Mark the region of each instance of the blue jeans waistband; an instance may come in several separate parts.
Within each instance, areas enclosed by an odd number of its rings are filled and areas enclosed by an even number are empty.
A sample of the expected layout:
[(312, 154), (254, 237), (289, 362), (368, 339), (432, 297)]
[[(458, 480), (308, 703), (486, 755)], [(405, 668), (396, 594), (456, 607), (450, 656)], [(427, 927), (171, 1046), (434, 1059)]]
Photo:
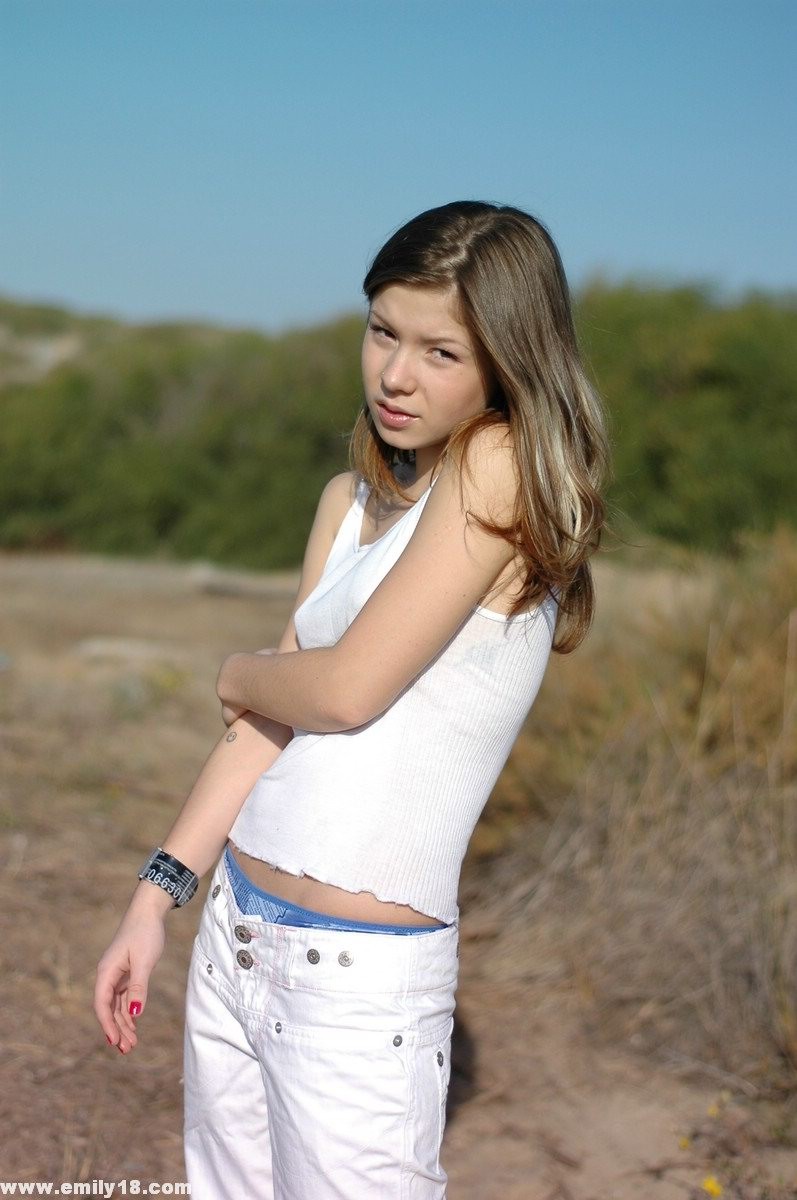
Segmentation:
[(409, 926), (363, 922), (329, 915), (300, 907), (258, 888), (245, 873), (227, 845), (224, 855), (226, 869), (236, 904), (244, 915), (258, 916), (272, 923), (303, 927), (339, 929), (355, 932), (370, 932), (403, 935), (429, 933), (446, 926)]

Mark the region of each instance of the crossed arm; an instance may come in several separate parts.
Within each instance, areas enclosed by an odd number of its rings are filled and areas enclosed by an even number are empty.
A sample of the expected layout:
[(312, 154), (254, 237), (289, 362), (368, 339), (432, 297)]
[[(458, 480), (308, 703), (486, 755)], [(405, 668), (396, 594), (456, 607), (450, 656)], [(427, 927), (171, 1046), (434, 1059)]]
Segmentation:
[[(505, 524), (511, 518), (516, 488), (514, 457), (494, 429), (472, 439), (473, 483), (464, 478), (461, 499), (459, 477), (449, 463), (442, 468), (407, 547), (338, 643), (328, 648), (299, 650), (291, 617), (276, 654), (233, 654), (222, 665), (216, 689), (223, 703), (244, 711), (214, 748), (162, 846), (201, 875), (216, 861), (234, 821), (255, 780), (275, 761), (292, 736), (292, 726), (324, 733), (357, 727), (382, 712), (447, 643), (508, 562), (513, 551), (507, 543), (468, 523), (467, 510)], [(138, 1042), (134, 1018), (146, 1008), (149, 977), (165, 946), (164, 916), (173, 903), (167, 894), (145, 882), (139, 883), (113, 940), (98, 964), (94, 1008), (109, 1043), (127, 1054)], [(309, 539), (293, 613), (317, 583), (332, 542), (349, 476), (336, 476), (325, 489)]]
[(468, 511), (506, 525), (511, 520), (517, 486), (514, 458), (504, 432), (493, 427), (476, 434), (469, 449), (472, 477), (460, 476), (452, 462), (445, 462), (407, 547), (338, 642), (333, 646), (266, 655), (234, 653), (223, 662), (216, 685), (221, 703), (261, 714), (284, 724), (318, 732), (337, 732), (360, 726), (382, 713), (448, 642), (513, 556), (512, 546), (504, 539), (486, 533), (468, 518)]

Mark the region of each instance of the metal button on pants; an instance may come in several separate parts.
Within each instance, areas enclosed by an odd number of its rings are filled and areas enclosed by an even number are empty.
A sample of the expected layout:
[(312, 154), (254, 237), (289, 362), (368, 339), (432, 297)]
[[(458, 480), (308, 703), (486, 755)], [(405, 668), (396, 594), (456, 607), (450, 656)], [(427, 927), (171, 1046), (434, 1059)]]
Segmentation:
[[(456, 923), (416, 937), (281, 925), (239, 911), (221, 858), (217, 865), (194, 945), (187, 985), (184, 1060), (186, 1169), (194, 1200), (350, 1200), (444, 1200), (447, 1177), (440, 1161), (450, 1067), (450, 1045), (458, 967)], [(235, 926), (251, 934), (244, 953)]]

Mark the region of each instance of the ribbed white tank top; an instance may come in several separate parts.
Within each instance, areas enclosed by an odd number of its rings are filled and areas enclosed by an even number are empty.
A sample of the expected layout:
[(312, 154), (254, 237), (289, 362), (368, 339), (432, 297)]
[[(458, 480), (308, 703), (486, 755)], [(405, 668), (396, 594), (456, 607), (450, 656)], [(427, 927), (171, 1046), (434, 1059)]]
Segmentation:
[[(433, 660), (382, 714), (361, 727), (332, 734), (299, 729), (276, 761), (255, 783), (228, 836), (244, 852), (295, 875), (306, 875), (353, 892), (368, 891), (381, 900), (403, 904), (448, 923), (459, 918), (457, 895), (461, 865), (472, 833), (539, 689), (551, 651), (557, 603), (549, 597), (540, 607), (511, 619), (478, 605)], [(361, 546), (359, 539), (369, 486), (361, 478), (353, 502), (337, 534), (319, 583), (294, 614), (297, 637), (301, 649), (335, 644), (396, 561), (410, 539), (432, 487), (377, 541)]]

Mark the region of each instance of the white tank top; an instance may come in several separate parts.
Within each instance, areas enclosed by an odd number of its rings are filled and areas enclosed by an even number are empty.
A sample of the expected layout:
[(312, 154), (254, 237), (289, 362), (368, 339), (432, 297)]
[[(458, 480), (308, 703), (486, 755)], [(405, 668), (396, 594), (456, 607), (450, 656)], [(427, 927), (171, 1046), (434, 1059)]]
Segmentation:
[[(476, 605), (455, 634), (430, 663), (382, 714), (358, 728), (330, 734), (298, 729), (277, 760), (255, 783), (229, 834), (241, 851), (297, 876), (306, 875), (352, 892), (368, 891), (381, 900), (404, 904), (447, 923), (458, 920), (457, 893), (461, 866), (472, 832), (540, 688), (555, 630), (556, 600), (549, 597), (538, 608), (511, 618)], [(432, 487), (382, 536), (372, 544), (360, 545), (359, 538), (369, 486), (360, 478), (355, 499), (339, 529), (319, 583), (294, 614), (300, 649), (332, 645), (339, 639), (408, 544)]]

